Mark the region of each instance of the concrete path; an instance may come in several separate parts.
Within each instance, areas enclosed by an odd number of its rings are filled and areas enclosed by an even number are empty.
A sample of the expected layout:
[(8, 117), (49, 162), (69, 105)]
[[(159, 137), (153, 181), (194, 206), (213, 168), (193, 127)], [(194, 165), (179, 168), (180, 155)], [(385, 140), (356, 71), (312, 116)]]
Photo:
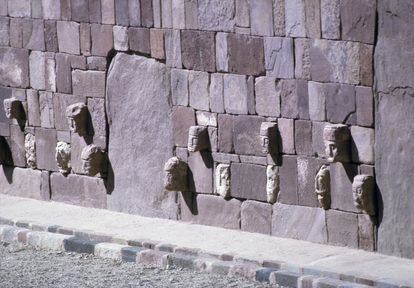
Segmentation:
[(30, 199), (13, 197), (0, 194), (0, 217), (21, 221), (27, 221), (44, 225), (56, 225), (77, 230), (87, 230), (112, 236), (118, 238), (132, 240), (144, 239), (189, 248), (200, 249), (205, 252), (216, 254), (232, 254), (239, 257), (257, 261), (268, 261), (285, 262), (288, 266), (305, 268), (370, 279), (374, 282), (382, 279), (400, 285), (414, 286), (414, 260), (405, 259), (341, 247), (330, 246), (295, 240), (205, 226), (189, 224), (175, 221), (137, 216), (96, 209), (80, 207), (56, 202), (46, 202)]

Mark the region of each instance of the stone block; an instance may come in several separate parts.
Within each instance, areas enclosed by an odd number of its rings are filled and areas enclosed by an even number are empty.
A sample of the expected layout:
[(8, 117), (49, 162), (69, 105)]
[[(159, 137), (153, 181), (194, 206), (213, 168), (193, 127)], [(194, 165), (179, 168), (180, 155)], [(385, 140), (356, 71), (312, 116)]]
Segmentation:
[[(0, 67), (0, 85), (7, 86), (25, 88), (29, 86), (29, 56), (27, 50), (2, 47), (0, 49), (0, 63), (3, 63)], [(14, 68), (18, 66), (18, 69)]]
[(279, 150), (285, 154), (295, 154), (295, 146), (294, 121), (293, 119), (279, 118), (278, 121), (278, 128), (281, 140), (279, 144)]
[(181, 48), (181, 42), (180, 31), (178, 30), (166, 30), (165, 35), (165, 44), (166, 62), (167, 67), (180, 68), (182, 67)]
[(75, 22), (61, 21), (57, 21), (57, 27), (58, 43), (59, 51), (70, 54), (75, 54), (80, 55), (80, 36), (79, 24)]
[(181, 39), (182, 63), (185, 68), (193, 70), (198, 70), (210, 72), (215, 72), (216, 67), (215, 56), (215, 33), (211, 32), (188, 30), (183, 30), (181, 33)]
[(72, 93), (72, 79), (71, 70), (70, 55), (65, 54), (61, 53), (57, 53), (59, 54), (56, 54), (56, 90), (59, 92), (64, 93), (68, 93), (68, 94)]
[(113, 35), (112, 26), (109, 25), (91, 24), (92, 50), (91, 49), (92, 55), (98, 56), (102, 56), (106, 57), (113, 47)]
[(162, 27), (165, 28), (173, 28), (172, 25), (173, 25), (172, 10), (172, 0), (161, 0), (161, 13)]
[(72, 72), (73, 92), (74, 95), (78, 95), (90, 97), (96, 97), (101, 98), (105, 97), (105, 83), (106, 79), (105, 72), (97, 71), (87, 71), (75, 70)]
[(188, 141), (188, 133), (190, 127), (195, 125), (196, 123), (195, 117), (195, 113), (193, 109), (188, 107), (182, 107), (178, 106), (173, 108), (172, 115), (173, 128), (174, 138), (174, 145), (181, 147), (187, 147)]
[(374, 124), (374, 99), (373, 92), (371, 87), (365, 87), (359, 86), (355, 88), (356, 92), (356, 107), (357, 123), (359, 126), (372, 127)]
[(61, 1), (49, 0), (42, 0), (42, 6), (41, 4), (42, 9), (43, 19), (47, 19), (60, 20), (61, 18)]
[(294, 61), (293, 40), (292, 38), (270, 37), (265, 37), (264, 40), (265, 62), (266, 76), (274, 76), (278, 78), (294, 78)]
[(173, 105), (187, 106), (189, 102), (189, 91), (188, 76), (189, 72), (188, 70), (176, 69), (171, 69), (171, 83), (172, 101)]
[(58, 43), (57, 32), (56, 21), (50, 20), (52, 21), (46, 21), (44, 22), (45, 32), (45, 45), (46, 51), (55, 52), (59, 51), (58, 50)]
[(376, 243), (375, 239), (376, 237), (376, 232), (375, 230), (376, 228), (373, 222), (374, 220), (369, 215), (365, 214), (359, 214), (358, 217), (358, 248), (363, 249), (369, 251), (375, 251)]
[(197, 0), (185, 0), (184, 2), (185, 16), (185, 23), (186, 29), (198, 29), (198, 4)]
[[(335, 123), (348, 123), (352, 120), (351, 116), (355, 113), (356, 109), (355, 104), (355, 87), (351, 85), (341, 84), (337, 84), (330, 83), (326, 84), (323, 84), (323, 89), (325, 94), (326, 100), (326, 114), (328, 122)], [(356, 124), (351, 122), (350, 124)]]
[(53, 94), (52, 92), (48, 92), (40, 91), (39, 93), (39, 97), (40, 117), (41, 127), (46, 128), (54, 128), (54, 121), (53, 100)]
[(22, 23), (22, 47), (27, 49), (44, 51), (45, 49), (44, 25), (43, 20), (29, 20), (25, 19)]
[(296, 153), (299, 155), (306, 155), (310, 156), (313, 154), (312, 143), (312, 123), (311, 121), (301, 120), (296, 120), (295, 123), (295, 145)]
[(210, 87), (209, 91), (210, 101), (210, 108), (211, 112), (224, 113), (224, 82), (223, 75), (221, 74), (211, 74), (210, 77)]
[(300, 79), (304, 79), (309, 80), (311, 79), (311, 75), (310, 71), (311, 63), (309, 52), (310, 46), (310, 39), (298, 38), (294, 39), (295, 59), (295, 78)]
[(342, 36), (342, 40), (362, 42), (370, 44), (374, 44), (375, 33), (376, 13), (376, 1), (370, 0), (359, 1), (355, 0), (349, 1), (341, 1), (340, 6), (340, 16)]
[(84, 174), (81, 156), (82, 152), (91, 142), (90, 136), (85, 138), (80, 136), (76, 133), (71, 133), (71, 141), (70, 139), (71, 147), (71, 151), (70, 158), (71, 166), (73, 173), (80, 174)]
[(233, 130), (234, 116), (229, 115), (225, 114), (219, 114), (218, 117), (218, 150), (221, 152), (227, 153), (231, 153), (234, 151), (233, 134)]
[(185, 29), (185, 1), (183, 0), (179, 0), (175, 1), (171, 1), (172, 3), (172, 27), (175, 29)]
[(285, 17), (286, 37), (307, 37), (306, 28), (307, 28), (306, 15), (305, 0), (291, 0), (289, 1), (285, 1)]
[(374, 47), (373, 45), (363, 44), (361, 42), (359, 51), (360, 67), (360, 84), (366, 86), (372, 86), (373, 84), (373, 53)]
[(321, 122), (313, 121), (312, 124), (312, 139), (313, 153), (317, 156), (321, 158), (325, 158), (326, 157), (324, 140), (323, 139), (323, 133), (325, 126), (329, 123), (325, 122)]
[(273, 205), (272, 224), (272, 234), (273, 236), (290, 238), (309, 241), (324, 244), (326, 244), (328, 240), (327, 229), (325, 223), (325, 211), (320, 208), (287, 205), (278, 203)]
[(246, 116), (242, 115), (234, 118), (233, 131), (233, 141), (236, 155), (237, 154), (252, 155), (263, 156), (261, 143), (260, 138), (260, 129), (262, 122), (266, 122), (266, 119), (262, 117), (252, 116)]
[(292, 271), (282, 270), (278, 271), (275, 271), (270, 273), (269, 278), (269, 283), (274, 284), (279, 287), (297, 287), (297, 284), (299, 280), (300, 274)]
[(30, 0), (8, 0), (8, 4), (7, 7), (8, 11), (8, 15), (11, 17), (23, 17), (30, 18), (31, 16), (31, 4)]
[(281, 116), (284, 117), (297, 119), (295, 118), (308, 119), (309, 117), (309, 105), (307, 81), (303, 80), (279, 80), (276, 85), (276, 89), (280, 91), (281, 97)]
[(285, 0), (274, 0), (273, 10), (274, 22), (274, 32), (275, 36), (277, 36), (282, 37), (286, 35), (285, 22)]
[(90, 23), (100, 23), (102, 22), (101, 5), (101, 1), (99, 0), (89, 0), (89, 19)]
[(151, 53), (150, 40), (150, 30), (146, 28), (139, 28), (130, 27), (128, 30), (129, 46), (130, 50), (145, 54), (149, 54)]
[(145, 27), (149, 28), (154, 26), (153, 9), (152, 4), (152, 0), (140, 0), (141, 8), (141, 23), (143, 27)]
[(265, 69), (264, 64), (264, 48), (263, 39), (258, 37), (254, 37), (246, 35), (236, 34), (229, 34), (227, 38), (228, 54), (229, 60), (228, 67), (230, 73), (252, 75), (256, 76), (264, 73)]
[(272, 0), (258, 0), (256, 1), (250, 1), (250, 17), (251, 33), (252, 35), (267, 36), (273, 36), (274, 34), (273, 30), (274, 26), (273, 21), (273, 5)]
[(330, 163), (331, 189), (331, 208), (341, 210), (343, 211), (358, 212), (358, 209), (355, 207), (352, 192), (352, 185), (353, 179), (358, 173), (358, 169), (357, 165), (352, 164), (334, 163)]
[(52, 129), (36, 128), (35, 131), (36, 142), (37, 166), (39, 169), (43, 169), (51, 171), (58, 171), (58, 169), (55, 158), (55, 153), (54, 153), (57, 143), (57, 137), (56, 130)]
[(13, 166), (25, 167), (26, 165), (25, 148), (25, 137), (24, 133), (18, 125), (10, 125), (10, 134), (9, 145), (11, 152)]
[(267, 203), (262, 203), (260, 202), (247, 200), (242, 203), (241, 208), (241, 230), (249, 232), (266, 234), (269, 235), (271, 234), (272, 205)]
[(312, 0), (308, 1), (305, 1), (305, 5), (306, 25), (306, 31), (307, 37), (312, 38), (321, 38), (321, 23), (320, 0)]
[(351, 142), (352, 156), (352, 161), (355, 163), (374, 164), (375, 160), (374, 148), (375, 142), (375, 133), (374, 129), (361, 127), (357, 126), (351, 126), (351, 136), (352, 138)]
[(60, 0), (61, 16), (61, 20), (71, 20), (71, 0)]
[(266, 202), (267, 201), (266, 186), (267, 179), (266, 174), (266, 166), (262, 166), (258, 165), (242, 163), (232, 163), (231, 166), (231, 193), (232, 197), (244, 199), (255, 200)]
[(297, 181), (298, 180), (297, 173), (298, 175), (297, 168), (297, 156), (282, 156), (282, 164), (279, 168), (280, 190), (278, 200), (280, 203), (296, 205), (298, 204)]
[(77, 103), (84, 103), (85, 101), (85, 97), (81, 96), (76, 96), (67, 94), (55, 93), (53, 96), (53, 107), (55, 121), (55, 127), (57, 130), (64, 131), (69, 131), (69, 127), (68, 120), (66, 116), (66, 110), (68, 106)]
[(196, 111), (196, 115), (197, 125), (202, 126), (210, 126), (217, 127), (217, 114), (203, 111)]
[(251, 93), (247, 77), (242, 75), (225, 74), (223, 78), (224, 82), (223, 92), (224, 98), (224, 104), (226, 112), (232, 114), (248, 114), (250, 98), (255, 97)]
[(0, 16), (8, 16), (8, 3), (7, 5), (8, 0), (0, 0)]
[(309, 115), (311, 120), (318, 121), (325, 121), (326, 119), (326, 97), (325, 84), (311, 81), (309, 81), (308, 84), (309, 107)]
[(300, 205), (314, 207), (320, 207), (315, 190), (315, 177), (324, 161), (316, 158), (304, 157), (297, 157), (298, 182), (298, 204)]
[(71, 64), (71, 68), (74, 69), (86, 70), (86, 57), (83, 56), (71, 55), (70, 60)]
[(224, 72), (228, 72), (228, 61), (229, 63), (228, 46), (227, 41), (228, 33), (222, 33), (220, 32), (216, 34), (216, 62), (217, 70), (220, 71)]
[(71, 0), (71, 9), (72, 21), (81, 22), (89, 22), (89, 5), (88, 0)]
[(137, 26), (141, 26), (141, 5), (140, 0), (128, 0), (129, 20), (129, 25), (137, 27)]
[(207, 111), (209, 111), (209, 75), (207, 72), (195, 71), (189, 71), (188, 81), (189, 83), (189, 102), (190, 106), (196, 109)]
[(10, 34), (9, 38), (10, 46), (13, 47), (18, 48), (22, 48), (23, 46), (23, 32), (22, 34), (23, 26), (23, 19), (19, 18), (11, 18), (10, 21)]
[(32, 51), (29, 57), (29, 62), (30, 80), (30, 84), (33, 89), (41, 90), (45, 90), (45, 68), (46, 70), (45, 63), (46, 65), (45, 53), (38, 51)]
[(45, 55), (45, 87), (46, 91), (49, 91), (56, 92), (56, 64), (55, 55), (56, 54), (47, 52)]
[(10, 22), (9, 18), (1, 18), (0, 21), (0, 45), (3, 46), (9, 46), (9, 24)]
[(155, 58), (156, 59), (164, 60), (166, 56), (165, 55), (164, 31), (160, 29), (151, 29), (150, 32), (150, 41), (151, 57)]
[(322, 38), (329, 39), (340, 39), (340, 10), (341, 10), (340, 5), (341, 0), (321, 0), (321, 26)]
[(102, 16), (102, 23), (105, 24), (115, 24), (115, 1), (113, 0), (101, 0)]
[(327, 210), (326, 213), (326, 220), (328, 232), (329, 245), (330, 244), (345, 246), (354, 248), (358, 248), (358, 216), (357, 214), (339, 211), (333, 210)]
[(87, 69), (89, 70), (106, 71), (106, 67), (107, 63), (106, 57), (90, 56), (91, 57), (87, 57)]
[(250, 5), (249, 0), (243, 0), (239, 1), (236, 1), (236, 6), (235, 23), (237, 27), (250, 27)]
[(83, 176), (71, 174), (64, 176), (59, 173), (52, 173), (50, 178), (51, 186), (51, 201), (63, 202), (69, 204), (77, 205), (96, 208), (106, 208), (106, 190), (103, 179), (92, 177)]
[(81, 53), (86, 56), (92, 55), (91, 54), (92, 45), (91, 30), (91, 25), (88, 23), (81, 23), (80, 26), (80, 45)]
[(213, 152), (212, 155), (214, 161), (218, 163), (224, 163), (228, 164), (231, 163), (240, 163), (240, 158), (239, 156), (235, 154), (219, 153)]
[(127, 27), (121, 26), (114, 26), (113, 28), (114, 46), (115, 50), (122, 51), (126, 51), (129, 49), (128, 40), (128, 32)]
[(188, 169), (189, 188), (191, 192), (194, 192), (208, 194), (213, 194), (213, 160), (210, 153), (206, 152), (201, 151), (201, 152), (190, 153), (188, 160)]
[(210, 1), (200, 1), (198, 4), (198, 28), (201, 30), (208, 30), (230, 32), (234, 30), (235, 20), (234, 16), (235, 14), (235, 5), (234, 1), (230, 0), (214, 0)]
[(28, 114), (28, 122), (30, 126), (39, 126), (41, 125), (40, 116), (40, 111), (39, 96), (37, 91), (35, 90), (27, 90), (26, 94), (27, 94)]

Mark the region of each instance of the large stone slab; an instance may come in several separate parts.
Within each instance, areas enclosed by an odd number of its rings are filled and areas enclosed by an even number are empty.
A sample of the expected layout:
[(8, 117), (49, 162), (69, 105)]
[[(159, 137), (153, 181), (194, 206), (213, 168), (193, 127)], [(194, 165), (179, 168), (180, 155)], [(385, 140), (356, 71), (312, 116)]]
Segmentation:
[(265, 121), (265, 117), (249, 116), (242, 115), (234, 117), (233, 132), (233, 141), (236, 154), (250, 155), (265, 156), (262, 152), (262, 148), (260, 140), (260, 129), (261, 123)]
[(234, 30), (235, 18), (235, 2), (232, 0), (202, 0), (198, 2), (198, 21), (199, 29), (204, 30), (210, 30), (227, 31), (229, 32)]
[[(170, 100), (170, 78), (169, 71), (166, 66), (152, 59), (124, 54), (117, 54), (111, 64), (107, 81), (107, 109), (110, 135), (109, 144), (109, 161), (110, 165), (108, 190), (108, 208), (112, 210), (157, 217), (176, 218), (178, 208), (175, 202), (175, 193), (165, 192), (163, 184), (163, 168), (166, 161), (172, 156), (173, 146), (173, 137)], [(124, 141), (126, 136), (132, 141)]]
[(6, 48), (0, 47), (0, 85), (8, 86), (25, 88), (29, 86), (29, 55), (27, 50), (10, 48)]
[(266, 201), (267, 198), (266, 193), (266, 167), (258, 165), (242, 163), (233, 163), (231, 166), (231, 193), (232, 197), (244, 199), (248, 199), (262, 201)]
[(207, 32), (188, 30), (183, 30), (181, 33), (181, 38), (182, 60), (183, 66), (188, 69), (194, 70), (198, 70), (210, 72), (215, 72), (216, 65), (215, 58), (215, 36), (214, 32)]
[(330, 210), (326, 212), (326, 220), (328, 232), (329, 243), (337, 245), (353, 247), (354, 248), (358, 248), (358, 214), (343, 212), (334, 210)]
[(241, 230), (249, 232), (259, 233), (271, 235), (271, 223), (272, 205), (267, 203), (262, 203), (260, 202), (247, 200), (242, 203), (241, 208)]

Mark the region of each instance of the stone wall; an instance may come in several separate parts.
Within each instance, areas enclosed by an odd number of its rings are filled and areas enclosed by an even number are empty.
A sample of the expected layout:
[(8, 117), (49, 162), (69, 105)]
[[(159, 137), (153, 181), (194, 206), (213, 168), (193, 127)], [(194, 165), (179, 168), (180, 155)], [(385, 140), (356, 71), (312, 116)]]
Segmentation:
[[(377, 0), (194, 0), (0, 0), (0, 127), (2, 158), (1, 192), (155, 217), (161, 217), (252, 232), (372, 250), (377, 249), (377, 205), (370, 192), (371, 177), (354, 177), (358, 175), (374, 176), (374, 166), (378, 156), (374, 151), (375, 136), (373, 82), (373, 54), (376, 37)], [(188, 167), (184, 188), (172, 192), (164, 189), (164, 164), (174, 155)], [(352, 183), (365, 185), (353, 190), (367, 193), (360, 206), (354, 204)], [(21, 107), (12, 115), (6, 115), (3, 105)], [(412, 257), (412, 253), (398, 253), (390, 248), (382, 251)], [(29, 192), (25, 183), (30, 180), (37, 186)], [(384, 209), (383, 223), (394, 217), (386, 214)], [(392, 200), (384, 190), (382, 200)]]

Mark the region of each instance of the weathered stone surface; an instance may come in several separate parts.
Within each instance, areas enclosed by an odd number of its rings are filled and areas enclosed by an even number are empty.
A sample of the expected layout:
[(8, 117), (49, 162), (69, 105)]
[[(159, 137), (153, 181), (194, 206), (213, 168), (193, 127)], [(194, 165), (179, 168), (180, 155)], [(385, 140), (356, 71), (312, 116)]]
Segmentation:
[(370, 251), (374, 251), (376, 246), (376, 232), (376, 228), (370, 216), (365, 214), (359, 214), (358, 217), (358, 243), (359, 243), (358, 247), (365, 250)]
[(250, 1), (248, 0), (241, 0), (235, 2), (236, 6), (235, 23), (237, 27), (250, 27)]
[(27, 133), (25, 136), (25, 146), (26, 162), (27, 166), (33, 169), (36, 169), (36, 151), (35, 136), (32, 134), (31, 133)]
[(27, 90), (27, 94), (28, 114), (28, 121), (30, 126), (39, 126), (41, 125), (40, 116), (40, 111), (39, 96), (37, 91), (35, 90)]
[[(325, 210), (331, 209), (330, 208), (331, 204), (330, 185), (330, 170), (328, 165), (324, 164), (322, 164), (319, 168), (314, 180), (314, 187), (318, 202), (319, 202), (319, 206)], [(305, 176), (305, 173), (301, 175)]]
[(8, 7), (7, 7), (8, 5), (7, 4), (8, 0), (1, 0), (0, 3), (1, 4), (0, 7), (0, 15), (3, 16), (7, 16), (8, 14)]
[(188, 132), (188, 151), (190, 152), (194, 152), (208, 150), (210, 145), (209, 140), (209, 135), (207, 127), (203, 126), (191, 126)]
[(357, 126), (351, 126), (351, 135), (352, 139), (351, 143), (352, 155), (352, 161), (356, 163), (374, 164), (375, 158), (374, 150), (375, 140), (375, 133), (374, 129), (369, 128), (365, 128)]
[(146, 28), (134, 28), (132, 27), (128, 29), (129, 46), (130, 50), (138, 52), (145, 54), (149, 54), (151, 53), (150, 40), (150, 30)]
[(115, 24), (115, 1), (113, 0), (101, 0), (102, 14), (102, 23), (105, 24)]
[(274, 236), (291, 238), (325, 244), (327, 243), (327, 229), (325, 223), (325, 211), (320, 208), (294, 206), (277, 203), (273, 205), (272, 226), (272, 235)]
[(278, 78), (293, 78), (294, 74), (294, 61), (293, 40), (292, 38), (270, 37), (265, 37), (264, 40), (265, 62), (266, 75), (270, 76), (274, 76)]
[(187, 106), (189, 102), (189, 98), (188, 77), (188, 70), (176, 69), (171, 69), (171, 83), (172, 97), (172, 101), (173, 105), (176, 105)]
[(360, 211), (372, 216), (375, 216), (377, 210), (375, 190), (375, 183), (374, 176), (361, 174), (354, 177), (352, 187), (354, 203), (355, 207)]
[(30, 81), (30, 84), (33, 89), (44, 90), (45, 90), (45, 71), (46, 67), (45, 66), (46, 62), (45, 55), (43, 52), (37, 51), (32, 51), (29, 58)]
[(225, 109), (227, 113), (236, 114), (248, 114), (250, 98), (255, 96), (250, 93), (251, 92), (248, 86), (249, 85), (247, 77), (242, 75), (226, 74), (223, 76), (224, 82), (224, 86), (223, 90), (224, 98), (224, 103)]
[(224, 82), (223, 75), (221, 74), (211, 74), (210, 77), (210, 87), (209, 91), (210, 99), (210, 110), (213, 112), (219, 113), (223, 113), (225, 112), (224, 107)]
[(298, 204), (297, 183), (297, 157), (293, 156), (282, 156), (282, 164), (279, 170), (280, 186), (280, 190), (278, 200), (280, 203), (296, 205)]
[(88, 0), (71, 0), (71, 10), (72, 20), (78, 22), (89, 22), (89, 9)]
[(90, 176), (95, 177), (105, 178), (107, 172), (106, 151), (102, 148), (94, 144), (90, 144), (83, 148), (81, 155), (82, 165), (82, 172), (86, 175)]
[(172, 157), (165, 163), (164, 170), (164, 188), (168, 191), (180, 191), (184, 192), (188, 191), (188, 167), (187, 163), (182, 160), (178, 157)]
[(53, 98), (53, 94), (52, 92), (48, 92), (40, 91), (39, 94), (40, 119), (41, 123), (41, 127), (46, 128), (54, 128), (54, 121)]
[(180, 204), (182, 213), (180, 218), (184, 221), (199, 224), (212, 226), (216, 226), (229, 229), (240, 229), (240, 223), (241, 217), (240, 213), (241, 205), (241, 201), (234, 199), (226, 200), (219, 196), (199, 194), (189, 203), (186, 203), (183, 199), (182, 195), (180, 195)]
[(162, 10), (161, 13), (162, 27), (165, 28), (172, 28), (173, 23), (172, 12), (172, 0), (161, 0), (161, 6)]
[(185, 29), (185, 1), (183, 0), (179, 0), (177, 1), (172, 1), (172, 27), (175, 29)]
[(106, 141), (107, 137), (106, 128), (106, 122), (105, 103), (104, 99), (100, 98), (89, 98), (87, 103), (89, 114), (90, 112), (91, 127), (89, 128), (90, 132), (93, 136), (93, 143), (105, 149), (106, 147)]
[(234, 1), (230, 0), (202, 0), (198, 2), (198, 21), (199, 29), (204, 30), (214, 30), (230, 32), (234, 30), (235, 18), (235, 5)]
[(151, 57), (162, 60), (166, 59), (165, 58), (165, 50), (164, 31), (160, 29), (150, 29), (150, 39)]
[(142, 26), (149, 28), (154, 26), (152, 25), (154, 25), (152, 0), (140, 0), (141, 8), (141, 20)]
[(274, 0), (273, 3), (274, 3), (273, 7), (274, 19), (274, 32), (275, 36), (283, 37), (286, 33), (285, 24), (285, 0)]
[(298, 182), (298, 204), (305, 206), (318, 207), (320, 206), (318, 200), (317, 194), (315, 192), (315, 177), (319, 170), (322, 164), (322, 161), (316, 158), (304, 157), (297, 157)]
[(325, 153), (329, 162), (333, 163), (334, 162), (339, 162), (346, 163), (350, 162), (351, 155), (350, 152), (350, 141), (351, 135), (348, 126), (341, 124), (329, 124), (325, 126), (323, 133), (323, 138), (325, 146)]
[(301, 120), (296, 120), (295, 123), (295, 145), (296, 153), (299, 155), (306, 155), (311, 156), (313, 151), (312, 146), (312, 123), (311, 121)]
[(11, 18), (10, 21), (10, 46), (13, 47), (18, 48), (22, 48), (23, 46), (23, 25), (24, 19), (18, 18)]
[(181, 48), (181, 44), (180, 31), (178, 30), (166, 30), (165, 35), (165, 47), (166, 61), (166, 65), (169, 67), (178, 68), (182, 68)]
[(62, 0), (60, 1), (61, 15), (61, 19), (64, 20), (71, 20), (71, 0)]
[(262, 74), (265, 70), (264, 65), (264, 58), (263, 39), (258, 37), (254, 37), (246, 35), (236, 34), (228, 34), (227, 40), (229, 63), (228, 65), (230, 73), (241, 74), (254, 75), (258, 75)]
[(217, 114), (203, 111), (197, 111), (196, 113), (197, 125), (204, 126), (210, 126), (217, 127)]
[[(174, 199), (176, 194), (164, 192), (163, 169), (165, 162), (172, 157), (173, 145), (173, 127), (171, 119), (170, 96), (170, 77), (166, 66), (153, 60), (142, 57), (122, 54), (116, 54), (112, 64), (112, 68), (109, 72), (107, 94), (107, 111), (110, 135), (108, 152), (110, 164), (113, 172), (109, 171), (108, 188), (112, 192), (108, 199), (108, 208), (112, 210), (129, 212), (143, 215), (170, 218), (176, 218), (178, 208)], [(124, 141), (124, 130), (128, 126), (129, 135), (134, 141)], [(140, 162), (139, 174), (134, 167)], [(118, 95), (124, 95), (120, 99)]]
[(49, 19), (60, 20), (61, 16), (61, 1), (47, 0), (41, 0), (42, 2), (42, 6), (41, 4), (43, 17), (45, 19)]
[(261, 117), (253, 116), (245, 116), (241, 115), (234, 118), (233, 131), (233, 141), (236, 154), (252, 155), (265, 156), (262, 152), (262, 148), (260, 138), (260, 129), (262, 122), (265, 122), (265, 118)]
[(106, 198), (107, 198), (105, 185), (103, 179), (71, 174), (64, 176), (59, 173), (52, 173), (50, 178), (51, 188), (51, 200), (54, 201), (94, 208), (106, 208)]
[(307, 37), (312, 38), (321, 38), (321, 19), (320, 4), (320, 0), (310, 0), (306, 1), (305, 0), (305, 4), (306, 26), (306, 31)]
[(219, 114), (218, 117), (218, 150), (221, 152), (227, 153), (231, 153), (234, 151), (233, 134), (233, 130), (234, 116), (229, 115), (225, 114)]
[(327, 83), (322, 85), (321, 89), (325, 95), (326, 107), (326, 112), (327, 120), (332, 123), (343, 123), (356, 124), (348, 122), (352, 120), (351, 116), (356, 112), (355, 99), (355, 87), (351, 85)]
[(294, 118), (309, 119), (309, 105), (307, 81), (303, 80), (281, 80), (277, 82), (276, 89), (280, 91), (281, 95), (281, 116), (288, 118)]
[(257, 0), (255, 1), (250, 1), (250, 13), (251, 35), (269, 36), (274, 36), (273, 27), (273, 11), (272, 0)]
[(279, 150), (285, 154), (295, 154), (295, 148), (294, 127), (294, 120), (292, 119), (280, 118), (278, 120), (278, 127), (281, 140), (279, 144)]
[(189, 176), (189, 191), (208, 194), (213, 194), (213, 160), (210, 154), (205, 152), (195, 152), (190, 154), (188, 158)]
[(0, 45), (3, 46), (9, 46), (9, 22), (10, 22), (8, 18), (1, 18), (0, 21)]
[(114, 47), (115, 49), (121, 51), (127, 51), (129, 47), (128, 42), (128, 35), (127, 28), (122, 26), (115, 26), (113, 27)]
[(266, 186), (267, 179), (266, 176), (266, 166), (255, 165), (251, 164), (239, 163), (232, 163), (231, 166), (231, 191), (232, 197), (244, 199), (256, 200), (261, 201), (267, 201)]
[(72, 54), (80, 54), (79, 37), (79, 24), (75, 22), (61, 21), (57, 21), (57, 29), (58, 41), (59, 51), (62, 52)]
[(332, 244), (351, 247), (358, 248), (358, 216), (357, 214), (338, 211), (332, 210), (326, 211), (326, 219), (328, 234), (329, 243)]
[(295, 78), (302, 79), (310, 80), (311, 79), (311, 75), (310, 71), (311, 63), (309, 52), (310, 46), (310, 39), (298, 38), (294, 40), (295, 54)]
[(356, 107), (357, 123), (359, 126), (372, 127), (374, 124), (374, 101), (373, 92), (371, 87), (365, 87), (359, 86), (355, 88), (356, 90)]
[(101, 23), (102, 19), (101, 8), (101, 1), (99, 0), (89, 0), (89, 21), (92, 23)]
[[(341, 0), (321, 0), (321, 21), (322, 37), (328, 39), (340, 39), (340, 6)], [(359, 7), (361, 6), (356, 6)]]
[(22, 33), (22, 42), (23, 48), (26, 48), (32, 50), (39, 50), (44, 52), (45, 48), (44, 25), (43, 20), (25, 20), (24, 22), (23, 20)]
[(1, 47), (0, 50), (0, 85), (25, 88), (29, 86), (29, 56), (27, 50)]
[(215, 33), (211, 32), (200, 31), (186, 30), (181, 31), (181, 38), (182, 62), (184, 67), (188, 69), (194, 70), (198, 70), (210, 72), (214, 72), (216, 67), (215, 56)]
[(113, 31), (112, 26), (108, 25), (91, 24), (92, 48), (92, 55), (101, 56), (107, 56), (109, 52), (113, 47)]
[(190, 106), (196, 109), (207, 111), (209, 111), (209, 75), (207, 72), (195, 71), (189, 71), (189, 75), (188, 79), (189, 85), (189, 102)]
[(260, 233), (270, 235), (271, 233), (272, 205), (265, 203), (254, 201), (247, 200), (242, 203), (241, 208), (241, 230), (249, 232)]
[(82, 164), (82, 159), (81, 157), (83, 149), (88, 146), (91, 142), (91, 141), (90, 137), (84, 137), (80, 136), (76, 133), (71, 133), (70, 138), (71, 136), (71, 141), (70, 139), (71, 145), (71, 163), (72, 171), (77, 174), (84, 174)]
[(372, 66), (373, 60), (373, 53), (374, 47), (373, 45), (363, 44), (361, 43), (359, 48), (360, 70), (360, 84), (366, 86), (372, 86), (373, 84), (373, 64)]
[(55, 156), (53, 152), (56, 148), (57, 142), (56, 130), (52, 129), (36, 128), (35, 133), (37, 148), (37, 166), (39, 169), (43, 169), (51, 171), (59, 171), (55, 160)]
[(331, 200), (332, 198), (331, 208), (341, 210), (343, 211), (358, 212), (353, 202), (352, 189), (352, 185), (353, 179), (358, 173), (358, 169), (357, 165), (352, 164), (334, 163), (330, 163), (331, 187)]
[(31, 16), (31, 4), (30, 0), (15, 0), (11, 1), (9, 0), (7, 5), (8, 11), (8, 15), (11, 17), (25, 17), (30, 18)]
[(291, 37), (306, 37), (306, 19), (305, 0), (289, 0), (285, 2), (285, 18), (286, 32), (286, 36)]
[(47, 52), (45, 55), (45, 87), (46, 91), (49, 91), (56, 92), (56, 65), (55, 54), (53, 53)]
[(26, 166), (25, 149), (25, 137), (24, 133), (18, 125), (10, 125), (10, 141), (9, 145), (10, 147), (13, 164), (15, 166), (24, 167)]
[(276, 77), (257, 77), (255, 83), (255, 88), (256, 110), (257, 114), (262, 116), (266, 116), (279, 117), (280, 115), (280, 91), (276, 90)]
[(266, 169), (267, 179), (266, 187), (267, 201), (268, 203), (273, 204), (277, 201), (278, 194), (280, 189), (280, 181), (278, 172), (278, 166), (274, 165), (267, 165)]
[(59, 172), (63, 174), (63, 175), (67, 175), (71, 170), (71, 161), (70, 163), (71, 157), (71, 145), (65, 142), (58, 142), (56, 148), (55, 153), (55, 157), (57, 165), (59, 169)]
[(215, 194), (217, 194), (224, 198), (232, 197), (231, 196), (231, 172), (230, 165), (221, 163), (215, 167), (214, 180), (215, 185), (214, 190)]
[(228, 70), (228, 63), (229, 59), (228, 50), (228, 46), (227, 41), (228, 33), (222, 33), (220, 32), (216, 34), (216, 63), (217, 69), (218, 71), (227, 72)]
[(326, 102), (326, 92), (324, 88), (324, 84), (316, 82), (310, 81), (308, 83), (309, 106), (309, 115), (311, 120), (320, 121), (325, 121), (326, 119), (326, 110), (325, 106)]
[(72, 73), (73, 91), (73, 95), (77, 95), (102, 98), (105, 97), (105, 72), (97, 71), (88, 71), (74, 70)]
[(198, 29), (198, 1), (196, 0), (186, 0), (184, 1), (185, 13), (185, 21), (186, 29)]
[(80, 45), (81, 53), (86, 56), (92, 55), (91, 54), (92, 45), (91, 30), (91, 25), (88, 23), (81, 23), (80, 26)]
[(312, 121), (312, 141), (313, 151), (315, 155), (321, 158), (325, 158), (326, 157), (325, 148), (325, 144), (323, 138), (323, 133), (325, 126), (329, 123), (323, 122)]

